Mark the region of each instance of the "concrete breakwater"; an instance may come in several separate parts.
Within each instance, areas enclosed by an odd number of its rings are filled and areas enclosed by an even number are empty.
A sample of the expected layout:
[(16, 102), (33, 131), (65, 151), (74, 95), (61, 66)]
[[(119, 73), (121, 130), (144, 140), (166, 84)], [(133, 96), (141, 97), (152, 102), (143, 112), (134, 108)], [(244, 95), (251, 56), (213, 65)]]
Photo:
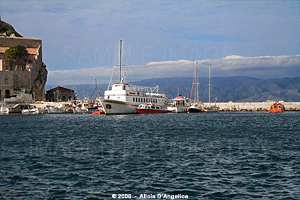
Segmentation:
[[(207, 103), (203, 103), (204, 105), (204, 107), (209, 107), (209, 105), (213, 106), (215, 105), (220, 108), (220, 111), (234, 111), (238, 112), (257, 111), (267, 111), (271, 106), (274, 102), (275, 101), (257, 102), (235, 102), (229, 101), (231, 102), (227, 102)], [(287, 102), (279, 101), (284, 104), (285, 108), (285, 111), (300, 111), (300, 102)]]

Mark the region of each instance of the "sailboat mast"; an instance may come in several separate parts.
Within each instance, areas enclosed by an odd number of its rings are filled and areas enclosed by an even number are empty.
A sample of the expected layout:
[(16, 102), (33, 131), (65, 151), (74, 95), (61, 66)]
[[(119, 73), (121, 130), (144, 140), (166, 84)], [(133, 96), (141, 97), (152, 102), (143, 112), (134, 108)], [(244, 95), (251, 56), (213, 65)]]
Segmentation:
[(195, 102), (198, 102), (199, 95), (198, 92), (198, 83), (199, 85), (198, 80), (198, 61), (196, 61), (195, 76), (195, 82), (196, 86), (195, 87)]
[(210, 99), (211, 99), (210, 96), (210, 86), (211, 86), (210, 82), (211, 70), (210, 72), (211, 68), (211, 66), (209, 63), (209, 71), (208, 84), (208, 92), (209, 104), (209, 106), (211, 102)]
[(120, 78), (120, 80), (119, 78), (121, 84), (122, 79), (122, 40), (120, 40), (120, 76), (119, 74)]

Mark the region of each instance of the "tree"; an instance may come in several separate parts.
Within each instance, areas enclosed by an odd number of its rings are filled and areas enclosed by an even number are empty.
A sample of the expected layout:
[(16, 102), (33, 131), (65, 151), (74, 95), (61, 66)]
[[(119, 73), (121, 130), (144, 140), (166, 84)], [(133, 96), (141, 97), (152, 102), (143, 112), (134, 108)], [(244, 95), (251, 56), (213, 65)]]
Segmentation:
[(24, 46), (20, 45), (11, 46), (11, 47), (5, 51), (5, 60), (11, 61), (10, 62), (10, 70), (20, 70), (24, 71), (26, 67), (26, 63), (28, 60), (28, 52)]

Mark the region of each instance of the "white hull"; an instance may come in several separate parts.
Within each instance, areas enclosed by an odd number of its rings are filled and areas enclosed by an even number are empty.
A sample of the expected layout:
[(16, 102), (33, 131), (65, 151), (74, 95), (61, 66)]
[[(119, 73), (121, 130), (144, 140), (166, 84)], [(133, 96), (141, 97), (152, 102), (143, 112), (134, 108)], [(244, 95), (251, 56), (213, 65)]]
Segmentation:
[(48, 110), (48, 114), (62, 114), (73, 113), (73, 111), (71, 110), (67, 110), (59, 108), (51, 108), (49, 109), (48, 107), (47, 112)]
[(0, 115), (8, 115), (9, 113), (9, 109), (3, 106), (0, 106)]
[(83, 114), (88, 113), (88, 109), (74, 108), (73, 111), (74, 114)]
[(41, 114), (41, 112), (37, 109), (24, 109), (23, 111), (22, 109), (22, 114)]
[(187, 112), (189, 107), (183, 106), (179, 106), (177, 107), (169, 107), (166, 109), (170, 112), (179, 113), (186, 113)]
[(114, 100), (103, 100), (102, 103), (105, 110), (106, 114), (133, 114), (137, 113), (136, 108), (137, 110), (138, 105), (130, 104), (125, 102)]

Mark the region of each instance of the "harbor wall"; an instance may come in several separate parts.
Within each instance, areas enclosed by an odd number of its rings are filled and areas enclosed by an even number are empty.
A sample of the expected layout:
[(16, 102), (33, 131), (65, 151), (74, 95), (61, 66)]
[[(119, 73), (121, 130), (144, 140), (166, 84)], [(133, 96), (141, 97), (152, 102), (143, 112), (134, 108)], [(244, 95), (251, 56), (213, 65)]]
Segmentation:
[[(209, 105), (213, 106), (215, 105), (220, 108), (220, 111), (241, 111), (239, 112), (246, 111), (266, 111), (270, 108), (273, 103), (275, 103), (274, 101), (258, 102), (235, 102), (229, 101), (231, 102), (227, 102), (207, 103), (203, 103), (204, 105), (204, 107), (209, 107)], [(281, 104), (282, 102), (284, 106), (286, 111), (300, 111), (300, 102), (286, 102), (280, 101)]]

